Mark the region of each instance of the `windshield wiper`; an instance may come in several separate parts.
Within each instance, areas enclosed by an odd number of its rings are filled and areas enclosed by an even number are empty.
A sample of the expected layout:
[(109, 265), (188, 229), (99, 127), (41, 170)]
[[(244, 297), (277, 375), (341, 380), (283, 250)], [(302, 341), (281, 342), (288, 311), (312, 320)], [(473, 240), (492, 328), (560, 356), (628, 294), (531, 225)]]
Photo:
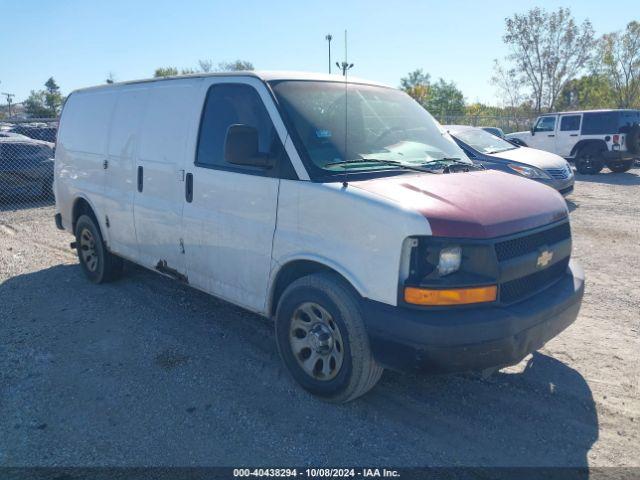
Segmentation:
[(483, 152), (488, 155), (500, 153), (505, 151), (509, 151), (518, 148), (516, 147), (511, 147), (513, 148), (508, 148), (493, 150), (487, 152)]
[(425, 162), (425, 165), (431, 164), (435, 164), (449, 162), (454, 163), (459, 165), (463, 165), (469, 168), (472, 168), (480, 170), (485, 170), (484, 166), (478, 164), (472, 163), (468, 163), (456, 157), (443, 157), (441, 158), (435, 159)]
[(363, 159), (358, 159), (346, 160), (330, 162), (324, 165), (325, 167), (328, 166), (349, 164), (360, 163), (379, 163), (385, 165), (402, 168), (415, 171), (430, 173), (435, 173), (433, 170), (414, 166), (407, 165), (397, 161), (377, 159)]

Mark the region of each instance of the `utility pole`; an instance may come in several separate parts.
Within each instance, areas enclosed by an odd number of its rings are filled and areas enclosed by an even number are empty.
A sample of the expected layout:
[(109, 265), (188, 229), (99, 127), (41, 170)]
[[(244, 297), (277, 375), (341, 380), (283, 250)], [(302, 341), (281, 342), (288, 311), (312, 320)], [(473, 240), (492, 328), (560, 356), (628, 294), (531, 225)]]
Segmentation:
[(333, 38), (331, 34), (327, 34), (325, 37), (325, 41), (326, 39), (328, 43), (328, 60), (329, 74), (331, 74), (331, 44), (332, 38)]
[(353, 67), (354, 65), (353, 63), (349, 64), (347, 60), (347, 30), (345, 30), (344, 35), (345, 60), (342, 62), (336, 62), (336, 66), (340, 69), (341, 69), (343, 76), (346, 76), (347, 71)]
[(5, 95), (8, 106), (9, 119), (10, 118), (12, 117), (12, 109), (11, 111), (12, 100), (15, 96), (15, 94), (2, 92), (2, 95)]

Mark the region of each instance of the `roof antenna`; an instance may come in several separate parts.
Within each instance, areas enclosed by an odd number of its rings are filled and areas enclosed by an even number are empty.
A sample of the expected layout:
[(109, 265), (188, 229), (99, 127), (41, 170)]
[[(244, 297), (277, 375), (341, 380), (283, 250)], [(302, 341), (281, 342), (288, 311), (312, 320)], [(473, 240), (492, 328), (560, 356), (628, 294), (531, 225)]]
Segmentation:
[[(344, 37), (345, 60), (342, 63), (336, 62), (336, 64), (342, 71), (344, 77), (345, 95), (345, 113), (344, 136), (344, 156), (347, 157), (348, 133), (348, 76), (347, 72), (355, 65), (348, 63), (347, 46), (347, 31), (345, 28)], [(343, 173), (344, 177), (343, 182), (343, 186), (345, 189), (348, 185), (347, 178), (347, 164), (343, 163)], [(343, 160), (348, 160), (348, 157)]]

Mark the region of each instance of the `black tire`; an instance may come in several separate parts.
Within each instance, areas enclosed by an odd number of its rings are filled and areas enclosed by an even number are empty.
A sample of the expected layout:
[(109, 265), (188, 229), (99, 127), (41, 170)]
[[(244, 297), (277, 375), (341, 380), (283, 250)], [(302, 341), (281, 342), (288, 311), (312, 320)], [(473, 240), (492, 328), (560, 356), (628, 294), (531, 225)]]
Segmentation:
[(604, 168), (603, 151), (603, 147), (596, 145), (589, 145), (580, 149), (574, 161), (577, 172), (581, 174), (597, 174)]
[[(302, 387), (311, 393), (333, 403), (346, 403), (364, 394), (376, 385), (384, 370), (375, 362), (369, 345), (369, 341), (360, 310), (358, 294), (338, 275), (326, 271), (298, 279), (286, 288), (279, 301), (276, 313), (276, 341), (281, 358), (292, 376)], [(334, 322), (332, 336), (332, 353), (327, 354), (307, 348), (309, 356), (305, 359), (304, 346), (299, 352), (295, 352), (292, 342), (298, 341), (303, 342), (312, 340), (313, 331), (322, 321), (322, 317), (329, 318), (328, 323)], [(308, 315), (308, 322), (301, 317), (293, 316), (309, 308), (319, 307), (321, 314), (312, 318)], [(323, 378), (323, 372), (326, 361), (329, 370), (337, 365), (333, 355), (342, 354), (338, 366)], [(308, 373), (303, 365), (307, 360), (311, 360), (316, 376)], [(294, 328), (301, 323), (308, 323), (307, 331)]]
[(612, 172), (617, 173), (623, 173), (631, 169), (633, 165), (634, 161), (632, 160), (628, 160), (630, 161), (626, 161), (612, 162), (607, 164), (607, 166)]
[(106, 247), (98, 225), (94, 217), (89, 215), (84, 214), (79, 217), (76, 223), (75, 233), (76, 239), (76, 247), (78, 256), (82, 270), (90, 281), (97, 284), (113, 281), (121, 275), (123, 267), (123, 260), (109, 252)]
[(626, 137), (626, 142), (627, 150), (631, 153), (636, 154), (640, 153), (640, 124), (634, 124), (630, 129)]

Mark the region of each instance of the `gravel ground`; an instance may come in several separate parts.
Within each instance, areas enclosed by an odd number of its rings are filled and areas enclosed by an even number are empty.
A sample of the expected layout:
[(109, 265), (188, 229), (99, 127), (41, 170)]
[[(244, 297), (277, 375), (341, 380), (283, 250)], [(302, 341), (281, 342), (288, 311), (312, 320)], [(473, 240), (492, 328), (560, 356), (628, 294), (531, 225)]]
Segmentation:
[(588, 282), (582, 310), (576, 323), (534, 355), (486, 380), (472, 376), (419, 377), (388, 372), (369, 395), (342, 407), (314, 400), (292, 383), (278, 358), (270, 322), (137, 267), (128, 267), (126, 277), (115, 283), (98, 287), (85, 280), (68, 243), (73, 239), (53, 226), (53, 207), (0, 210), (0, 466), (211, 465), (327, 465), (640, 466), (640, 282), (640, 168), (626, 173), (580, 177), (570, 201), (575, 255), (585, 267)]

